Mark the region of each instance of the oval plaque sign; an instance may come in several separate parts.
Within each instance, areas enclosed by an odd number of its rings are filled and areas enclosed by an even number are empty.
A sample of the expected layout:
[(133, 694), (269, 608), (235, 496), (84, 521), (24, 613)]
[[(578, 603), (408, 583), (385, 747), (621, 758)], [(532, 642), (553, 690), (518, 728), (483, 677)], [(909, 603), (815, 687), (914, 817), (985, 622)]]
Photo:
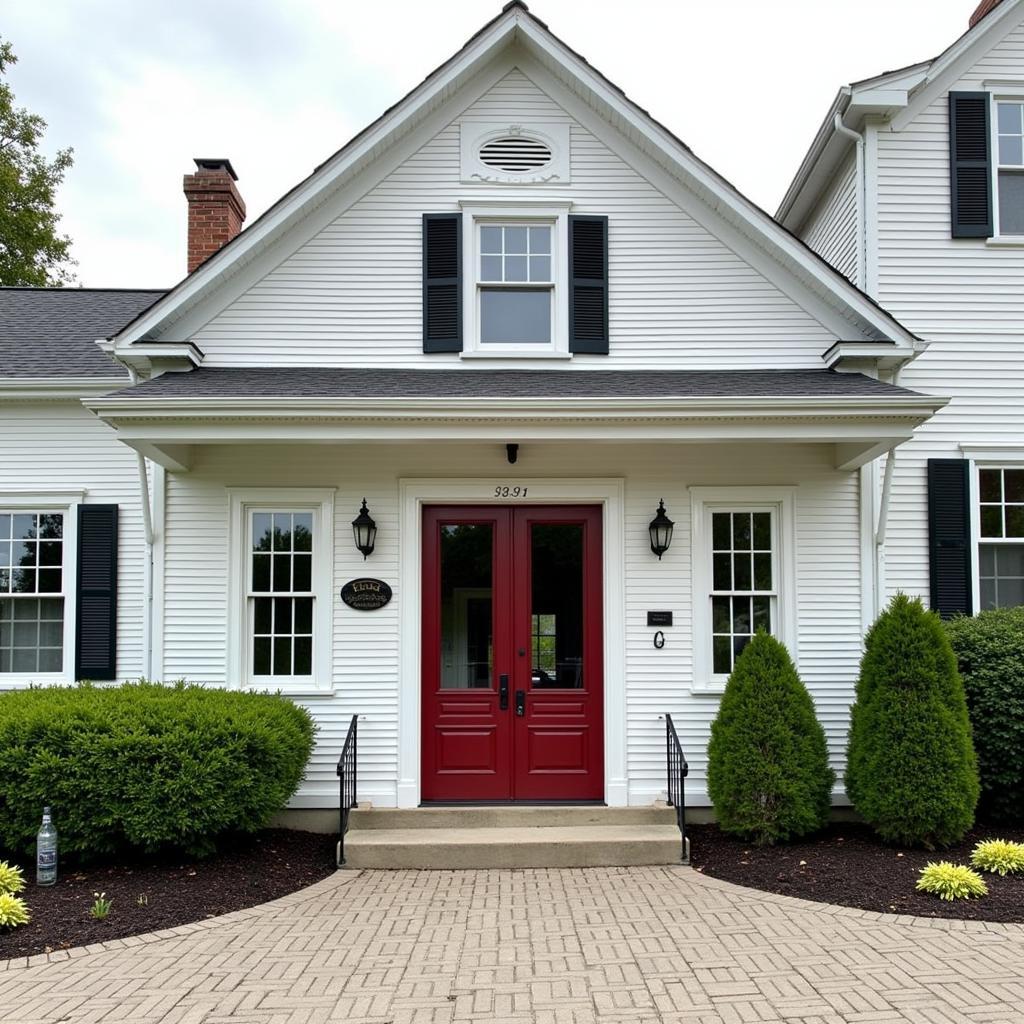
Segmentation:
[(350, 607), (357, 610), (375, 610), (386, 606), (392, 598), (392, 589), (386, 582), (371, 578), (359, 578), (346, 582), (341, 590), (340, 595), (343, 602)]

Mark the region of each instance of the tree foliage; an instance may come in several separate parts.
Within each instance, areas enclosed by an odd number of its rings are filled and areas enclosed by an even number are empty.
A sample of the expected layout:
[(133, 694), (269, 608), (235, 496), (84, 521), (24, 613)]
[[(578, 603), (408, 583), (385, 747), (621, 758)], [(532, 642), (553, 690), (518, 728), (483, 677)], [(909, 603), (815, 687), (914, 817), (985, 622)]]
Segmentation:
[(829, 766), (824, 730), (817, 719), (811, 697), (801, 681), (785, 646), (769, 634), (759, 631), (741, 653), (728, 680), (718, 715), (712, 725), (708, 754), (708, 788), (721, 829), (763, 846), (818, 830), (827, 824), (834, 773)]
[(59, 215), (54, 208), (56, 190), (72, 163), (72, 149), (59, 150), (50, 162), (38, 150), (47, 123), (40, 116), (15, 106), (13, 92), (3, 77), (9, 66), (17, 61), (10, 43), (0, 40), (0, 285), (46, 286), (67, 284), (73, 280), (69, 251), (72, 240), (58, 232)]
[(899, 593), (868, 631), (852, 712), (846, 776), (846, 790), (856, 810), (887, 841), (905, 845), (944, 846), (959, 840), (972, 825), (979, 794), (978, 774), (964, 692), (953, 651), (939, 616), (924, 609), (921, 601)]

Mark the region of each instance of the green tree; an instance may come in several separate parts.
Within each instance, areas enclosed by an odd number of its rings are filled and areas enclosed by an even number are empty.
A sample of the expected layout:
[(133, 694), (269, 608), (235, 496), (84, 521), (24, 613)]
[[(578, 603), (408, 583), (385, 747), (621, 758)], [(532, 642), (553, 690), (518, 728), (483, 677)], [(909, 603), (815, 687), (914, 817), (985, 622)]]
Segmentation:
[(957, 671), (957, 661), (939, 616), (924, 609), (921, 601), (898, 593), (868, 632), (851, 717), (845, 788), (857, 812), (888, 842), (932, 848), (958, 841), (972, 825), (979, 794), (979, 781), (963, 685)]
[(73, 280), (69, 251), (71, 239), (57, 232), (59, 215), (54, 208), (55, 192), (72, 162), (71, 148), (58, 151), (51, 162), (37, 151), (47, 124), (40, 116), (16, 107), (12, 90), (3, 78), (9, 66), (17, 61), (10, 43), (0, 40), (0, 285), (46, 286), (67, 284)]
[(817, 719), (811, 697), (802, 682), (784, 645), (763, 631), (756, 634), (737, 659), (712, 726), (708, 754), (708, 787), (720, 828), (762, 846), (823, 829), (828, 820), (834, 772), (829, 768), (825, 732)]

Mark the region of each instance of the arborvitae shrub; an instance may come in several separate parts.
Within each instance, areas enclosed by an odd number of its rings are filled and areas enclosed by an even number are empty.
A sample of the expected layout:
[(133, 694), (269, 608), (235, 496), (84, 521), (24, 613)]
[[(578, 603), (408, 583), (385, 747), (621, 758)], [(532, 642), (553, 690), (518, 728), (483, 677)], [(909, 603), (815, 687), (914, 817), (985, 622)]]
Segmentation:
[(196, 686), (138, 683), (119, 686), (50, 687), (0, 693), (0, 848), (31, 855), (43, 805), (52, 806), (62, 854), (85, 860), (113, 852), (173, 849), (196, 855), (211, 853), (219, 836), (234, 832), (252, 832), (264, 826), (297, 789), (312, 749), (314, 727), (308, 712), (281, 695), (232, 691)]
[(834, 773), (829, 766), (825, 732), (816, 717), (811, 697), (801, 681), (785, 646), (772, 636), (760, 631), (741, 653), (728, 680), (717, 717), (712, 725), (708, 754), (708, 787), (720, 828), (759, 845), (768, 845), (818, 830), (827, 824)]
[(965, 691), (978, 761), (981, 789), (978, 814), (980, 820), (1009, 824), (1024, 824), (1024, 607), (982, 612), (974, 618), (959, 617), (944, 623), (958, 661)]
[(888, 842), (932, 848), (959, 841), (972, 825), (979, 792), (977, 769), (963, 688), (952, 649), (939, 616), (924, 609), (920, 601), (899, 593), (869, 630), (852, 710), (845, 788), (857, 812)]

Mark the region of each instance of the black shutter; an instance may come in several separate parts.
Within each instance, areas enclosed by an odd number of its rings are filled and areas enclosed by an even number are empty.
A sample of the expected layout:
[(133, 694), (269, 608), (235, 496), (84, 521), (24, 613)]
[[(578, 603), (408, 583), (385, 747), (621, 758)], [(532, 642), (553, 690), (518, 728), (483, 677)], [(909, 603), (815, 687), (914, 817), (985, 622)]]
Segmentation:
[(990, 95), (984, 92), (951, 92), (949, 96), (951, 201), (952, 237), (973, 238), (987, 238), (993, 234), (991, 153), (990, 144)]
[(609, 354), (608, 295), (608, 218), (603, 216), (588, 216), (570, 215), (569, 220), (569, 259), (570, 277), (569, 320), (569, 350), (574, 353)]
[(423, 351), (428, 353), (445, 352), (460, 352), (462, 348), (462, 236), (461, 213), (423, 215)]
[(930, 598), (932, 608), (946, 618), (959, 613), (972, 614), (972, 574), (970, 532), (970, 504), (969, 461), (960, 459), (928, 459), (928, 499)]
[(118, 543), (118, 506), (81, 504), (78, 508), (77, 567), (77, 613), (75, 675), (78, 680), (110, 681), (116, 679), (116, 622)]

